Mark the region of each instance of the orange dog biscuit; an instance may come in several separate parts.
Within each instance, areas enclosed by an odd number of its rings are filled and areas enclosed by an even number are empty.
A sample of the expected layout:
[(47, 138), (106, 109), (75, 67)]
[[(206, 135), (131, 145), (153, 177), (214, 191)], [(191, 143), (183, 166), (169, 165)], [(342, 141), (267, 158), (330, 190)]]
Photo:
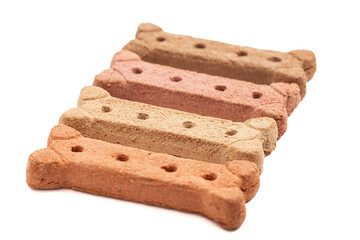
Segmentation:
[(30, 155), (27, 167), (27, 182), (30, 187), (38, 189), (70, 188), (91, 193), (186, 211), (199, 213), (214, 220), (227, 229), (237, 229), (245, 219), (245, 202), (251, 199), (255, 194), (259, 186), (259, 173), (255, 164), (247, 161), (233, 161), (223, 165), (174, 157), (170, 155), (151, 152), (83, 137), (80, 133), (71, 128), (64, 125), (58, 125), (52, 129), (48, 142), (48, 148), (39, 150)]

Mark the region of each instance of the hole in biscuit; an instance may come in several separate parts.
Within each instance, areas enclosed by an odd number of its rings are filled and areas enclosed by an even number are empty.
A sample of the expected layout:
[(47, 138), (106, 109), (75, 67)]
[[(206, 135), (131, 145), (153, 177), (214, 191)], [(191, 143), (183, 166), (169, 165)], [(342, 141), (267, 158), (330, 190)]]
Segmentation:
[(71, 149), (72, 152), (83, 152), (84, 148), (81, 146), (73, 146)]
[(252, 96), (254, 99), (258, 99), (258, 98), (262, 97), (262, 93), (260, 92), (254, 92), (253, 91)]
[(174, 82), (178, 82), (182, 81), (182, 78), (178, 76), (173, 76), (175, 77), (170, 77), (170, 80)]
[(191, 128), (195, 126), (195, 123), (194, 123), (190, 121), (185, 121), (184, 123), (183, 121), (183, 126), (186, 128)]
[(178, 168), (174, 165), (169, 165), (161, 167), (163, 169), (167, 172), (175, 172), (177, 169)]
[(105, 106), (102, 106), (101, 110), (103, 111), (101, 112), (107, 113), (111, 111), (111, 107), (109, 106), (104, 105)]
[(248, 52), (243, 51), (239, 51), (238, 53), (237, 51), (237, 55), (240, 57), (249, 55), (246, 53)]
[(163, 37), (157, 37), (157, 41), (160, 42), (166, 41), (165, 40), (165, 38)]
[(149, 118), (149, 115), (145, 113), (138, 113), (137, 117), (138, 119), (145, 120)]
[(222, 85), (219, 85), (215, 86), (215, 89), (219, 91), (224, 91), (228, 88), (226, 86)]
[(281, 59), (277, 57), (272, 57), (267, 59), (270, 61), (275, 62), (281, 62)]
[(129, 160), (129, 157), (127, 155), (123, 154), (119, 154), (116, 158), (116, 160), (124, 162)]
[(206, 180), (212, 181), (216, 179), (217, 177), (218, 176), (214, 173), (209, 173), (202, 176), (202, 177)]
[(194, 46), (199, 49), (204, 49), (205, 47), (205, 45), (201, 43), (199, 43)]
[(236, 134), (237, 132), (237, 130), (231, 129), (233, 130), (228, 130), (226, 133), (227, 135), (232, 136)]
[(138, 68), (133, 68), (131, 69), (134, 74), (140, 74), (144, 71), (142, 69)]

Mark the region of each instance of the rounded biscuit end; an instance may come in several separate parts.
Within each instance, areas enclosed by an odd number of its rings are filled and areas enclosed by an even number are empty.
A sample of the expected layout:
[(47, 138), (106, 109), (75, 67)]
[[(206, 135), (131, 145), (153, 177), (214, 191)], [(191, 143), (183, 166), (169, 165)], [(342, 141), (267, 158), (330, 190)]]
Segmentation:
[(307, 80), (308, 81), (310, 81), (315, 73), (317, 67), (315, 54), (311, 51), (307, 50), (301, 50), (293, 50), (288, 53), (302, 62), (302, 67), (306, 74)]
[(79, 132), (72, 128), (63, 124), (59, 124), (59, 125), (53, 127), (49, 135), (47, 143), (47, 146), (50, 146), (53, 141), (58, 140), (64, 140), (76, 138), (81, 136), (80, 132)]
[(88, 101), (109, 97), (110, 95), (107, 91), (99, 87), (93, 86), (87, 86), (82, 89), (78, 100), (78, 106), (80, 106), (84, 101)]
[(241, 179), (241, 183), (240, 188), (243, 192), (245, 197), (245, 201), (248, 202), (255, 196), (259, 188), (260, 184), (260, 176), (259, 178), (260, 173), (259, 170), (255, 164), (249, 161), (243, 160), (235, 160), (233, 161), (227, 162), (225, 165), (230, 171)]
[(143, 32), (149, 32), (158, 31), (162, 31), (162, 29), (158, 26), (151, 23), (141, 23), (138, 27), (136, 34), (136, 36), (137, 38), (139, 34)]
[(30, 155), (28, 161), (26, 171), (26, 181), (29, 187), (36, 189), (53, 189), (62, 187), (62, 182), (61, 178), (62, 174), (60, 170), (60, 166), (62, 159), (57, 153), (47, 148), (45, 149), (41, 149), (34, 152)]

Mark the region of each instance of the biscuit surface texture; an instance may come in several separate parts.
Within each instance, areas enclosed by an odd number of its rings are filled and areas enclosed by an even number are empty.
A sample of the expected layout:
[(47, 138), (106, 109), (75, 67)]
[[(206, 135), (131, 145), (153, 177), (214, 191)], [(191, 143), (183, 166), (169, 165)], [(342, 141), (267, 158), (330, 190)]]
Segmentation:
[(109, 93), (100, 87), (85, 87), (81, 92), (77, 108), (70, 109), (61, 116), (60, 122), (76, 129), (85, 136), (109, 142), (156, 152), (165, 153), (180, 157), (215, 163), (224, 163), (238, 159), (247, 160), (255, 163), (261, 172), (264, 156), (270, 154), (275, 147), (278, 134), (275, 120), (267, 117), (249, 119), (243, 123), (199, 115), (127, 100), (111, 97)]
[(156, 63), (213, 75), (248, 81), (259, 84), (264, 84), (269, 85), (276, 82), (295, 83), (299, 86), (302, 98), (306, 95), (306, 82), (312, 78), (316, 70), (316, 60), (313, 52), (306, 50), (295, 50), (288, 53), (268, 50), (262, 50), (253, 48), (234, 45), (187, 36), (171, 34), (163, 31), (160, 27), (149, 23), (139, 24), (135, 39), (128, 43), (124, 48), (137, 54), (145, 61)]
[(165, 154), (151, 152), (83, 137), (79, 132), (65, 125), (59, 125), (54, 127), (49, 136), (47, 148), (36, 151), (30, 155), (27, 166), (27, 183), (31, 188), (38, 189), (70, 188), (91, 193), (186, 211), (199, 213), (213, 219), (226, 229), (237, 229), (245, 219), (245, 202), (250, 200), (255, 194), (259, 186), (259, 173), (255, 164), (247, 161), (233, 161), (225, 165), (208, 163), (189, 159), (180, 158)]
[(279, 83), (273, 83), (270, 85), (262, 85), (216, 76), (209, 75), (151, 63), (143, 61), (135, 54), (126, 50), (122, 50), (115, 55), (112, 62), (112, 68), (101, 73), (96, 76), (93, 85), (101, 87), (108, 91), (112, 96), (124, 99), (146, 103), (158, 106), (190, 112), (206, 116), (216, 117), (231, 120), (237, 122), (243, 122), (251, 118), (262, 117), (269, 117), (275, 119), (277, 124), (279, 137), (283, 135), (287, 128), (287, 121), (288, 117), (301, 100), (300, 91), (297, 84)]

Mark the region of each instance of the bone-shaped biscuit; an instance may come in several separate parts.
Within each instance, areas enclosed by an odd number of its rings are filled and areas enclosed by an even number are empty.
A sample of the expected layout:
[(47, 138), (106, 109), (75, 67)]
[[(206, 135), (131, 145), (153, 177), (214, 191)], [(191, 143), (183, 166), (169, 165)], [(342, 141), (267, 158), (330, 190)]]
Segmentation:
[(300, 87), (302, 99), (306, 91), (306, 82), (312, 78), (316, 70), (316, 60), (313, 52), (306, 50), (295, 50), (287, 53), (267, 50), (263, 50), (247, 47), (232, 45), (214, 41), (167, 33), (157, 26), (149, 23), (139, 25), (136, 35), (136, 39), (128, 43), (124, 48), (137, 54), (146, 61), (209, 74), (253, 82), (259, 84), (264, 84), (268, 85), (275, 82), (297, 83)]
[(61, 116), (60, 123), (70, 126), (81, 132), (84, 136), (137, 148), (174, 155), (180, 157), (193, 159), (216, 163), (225, 163), (232, 160), (241, 159), (253, 162), (262, 170), (264, 154), (269, 154), (275, 147), (278, 134), (275, 120), (266, 117), (249, 119), (243, 123), (216, 118), (207, 117), (171, 109), (111, 97), (109, 93), (100, 87), (85, 87), (81, 92), (77, 108), (70, 109)]
[(260, 117), (269, 117), (275, 119), (277, 123), (279, 138), (286, 131), (288, 115), (295, 109), (301, 99), (299, 88), (297, 84), (279, 83), (273, 83), (270, 85), (262, 85), (194, 72), (161, 65), (149, 63), (141, 60), (136, 54), (125, 50), (122, 50), (115, 55), (112, 62), (112, 68), (103, 72), (95, 77), (94, 86), (98, 86), (107, 90), (112, 96), (133, 101), (136, 101), (198, 114), (242, 122), (251, 118)]
[(83, 137), (80, 133), (71, 128), (64, 125), (58, 125), (53, 128), (48, 139), (48, 148), (36, 151), (30, 155), (27, 166), (26, 179), (29, 186), (35, 189), (46, 189), (69, 188), (86, 192), (139, 202), (191, 212), (199, 213), (213, 219), (226, 229), (237, 229), (245, 219), (245, 202), (254, 196), (259, 186), (259, 173), (256, 165), (250, 162), (236, 160), (223, 165), (175, 157), (170, 155), (151, 152)]

